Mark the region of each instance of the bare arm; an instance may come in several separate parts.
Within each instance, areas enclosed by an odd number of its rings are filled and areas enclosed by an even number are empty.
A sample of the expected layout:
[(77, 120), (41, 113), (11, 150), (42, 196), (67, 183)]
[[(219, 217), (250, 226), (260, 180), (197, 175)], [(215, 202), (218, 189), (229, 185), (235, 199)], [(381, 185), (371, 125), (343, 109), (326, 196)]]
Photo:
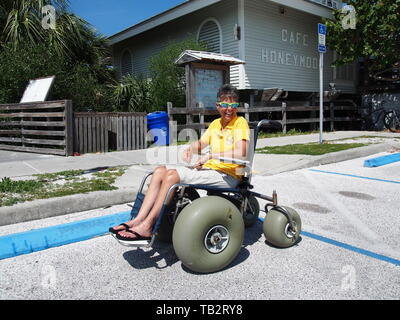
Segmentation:
[(188, 163), (190, 163), (193, 154), (200, 154), (201, 152), (208, 144), (207, 144), (200, 140), (196, 140), (198, 141), (192, 143), (187, 149), (185, 149), (183, 156), (183, 160)]
[(211, 159), (218, 159), (222, 157), (242, 160), (246, 160), (247, 156), (247, 151), (249, 142), (246, 140), (241, 140), (236, 143), (234, 148), (231, 150), (221, 153), (210, 153), (203, 156), (198, 160), (194, 166), (196, 168), (201, 168), (204, 163)]

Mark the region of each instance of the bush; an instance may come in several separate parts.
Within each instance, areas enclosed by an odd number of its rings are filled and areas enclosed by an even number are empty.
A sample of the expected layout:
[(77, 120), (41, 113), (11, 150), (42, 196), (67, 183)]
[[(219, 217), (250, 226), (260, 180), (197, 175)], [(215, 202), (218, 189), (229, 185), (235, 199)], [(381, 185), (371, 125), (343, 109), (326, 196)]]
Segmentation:
[(94, 66), (90, 66), (83, 62), (72, 62), (67, 59), (60, 56), (45, 43), (34, 45), (25, 45), (15, 50), (9, 47), (4, 47), (0, 54), (0, 103), (19, 103), (19, 102), (30, 79), (55, 75), (56, 79), (49, 96), (48, 100), (62, 100), (67, 99), (73, 101), (74, 111), (85, 111), (89, 110), (100, 111), (108, 110), (112, 108), (111, 103), (111, 91), (108, 87), (104, 79), (106, 73), (110, 79), (114, 78), (111, 71), (99, 70)]
[(185, 92), (186, 84), (184, 68), (175, 64), (176, 60), (183, 51), (188, 50), (192, 50), (207, 51), (207, 46), (203, 43), (198, 43), (193, 39), (190, 38), (179, 42), (171, 42), (159, 53), (153, 56), (150, 60), (149, 69), (152, 82), (152, 96), (155, 107), (159, 110), (166, 109), (167, 102), (172, 102), (175, 107), (182, 107), (186, 105)]
[(114, 111), (131, 112), (150, 112), (155, 111), (153, 101), (151, 97), (152, 85), (151, 81), (141, 74), (137, 76), (133, 75), (129, 75), (122, 78), (121, 83), (112, 86), (113, 93), (112, 98), (113, 99)]

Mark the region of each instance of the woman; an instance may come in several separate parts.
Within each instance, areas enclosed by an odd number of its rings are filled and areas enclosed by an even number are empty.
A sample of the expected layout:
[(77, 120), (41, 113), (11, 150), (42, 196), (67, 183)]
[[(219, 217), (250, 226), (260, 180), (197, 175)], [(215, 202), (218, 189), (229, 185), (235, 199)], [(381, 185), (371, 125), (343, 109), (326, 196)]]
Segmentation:
[(110, 229), (110, 232), (116, 234), (116, 238), (121, 242), (132, 243), (133, 241), (150, 240), (152, 235), (152, 229), (158, 217), (165, 198), (170, 187), (177, 183), (194, 184), (205, 184), (220, 187), (236, 187), (241, 178), (240, 165), (218, 161), (219, 157), (246, 159), (249, 142), (249, 127), (247, 121), (242, 117), (237, 117), (237, 109), (239, 105), (239, 97), (237, 89), (227, 83), (221, 87), (218, 93), (218, 100), (216, 107), (221, 117), (213, 121), (199, 140), (193, 143), (184, 151), (183, 158), (185, 162), (190, 163), (194, 153), (199, 154), (205, 147), (210, 146), (210, 152), (200, 157), (192, 167), (159, 166), (154, 170), (149, 187), (141, 207), (137, 215), (133, 220)]

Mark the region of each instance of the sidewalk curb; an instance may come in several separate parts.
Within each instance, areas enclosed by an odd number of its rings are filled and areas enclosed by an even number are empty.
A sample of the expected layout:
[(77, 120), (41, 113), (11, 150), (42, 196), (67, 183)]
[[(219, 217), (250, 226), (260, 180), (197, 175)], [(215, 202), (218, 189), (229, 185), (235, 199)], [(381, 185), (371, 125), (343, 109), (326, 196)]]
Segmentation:
[[(48, 199), (44, 199), (21, 203), (8, 207), (0, 207), (0, 226), (2, 226), (46, 218), (65, 215), (73, 213), (97, 209), (120, 204), (131, 203), (134, 201), (137, 192), (137, 188), (123, 188), (123, 189), (112, 191), (102, 191)], [(258, 175), (265, 176), (274, 175), (280, 173), (307, 168), (364, 157), (378, 153), (387, 151), (392, 147), (399, 147), (400, 144), (381, 143), (323, 155), (319, 156), (315, 156), (311, 159), (306, 159), (303, 161), (298, 161), (281, 169), (272, 172), (269, 170), (259, 172)]]
[(297, 162), (284, 168), (278, 172), (271, 172), (267, 170), (259, 173), (261, 175), (265, 176), (270, 175), (274, 175), (280, 173), (323, 165), (339, 162), (350, 160), (357, 158), (366, 157), (377, 153), (386, 152), (393, 147), (400, 147), (397, 145), (386, 143), (377, 144), (361, 147), (350, 149), (318, 156), (310, 156), (314, 158), (309, 159), (299, 162)]
[(43, 199), (22, 203), (7, 207), (0, 207), (0, 226), (13, 224), (52, 217), (101, 208), (114, 205), (129, 203), (134, 201), (137, 191), (135, 188), (126, 189), (111, 191), (101, 191), (95, 192), (48, 199)]
[(318, 156), (318, 159), (313, 160), (309, 162), (309, 166), (316, 166), (328, 164), (335, 162), (340, 162), (349, 160), (357, 158), (366, 157), (377, 153), (386, 152), (394, 145), (383, 142), (382, 144), (371, 145), (342, 151), (328, 154), (322, 156)]

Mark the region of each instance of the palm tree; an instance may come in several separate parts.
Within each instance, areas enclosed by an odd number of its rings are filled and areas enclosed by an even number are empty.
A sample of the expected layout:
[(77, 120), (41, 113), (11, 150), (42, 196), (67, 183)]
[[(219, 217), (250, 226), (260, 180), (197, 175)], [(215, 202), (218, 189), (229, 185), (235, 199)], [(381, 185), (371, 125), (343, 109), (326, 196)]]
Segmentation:
[[(83, 19), (70, 12), (68, 0), (1, 0), (0, 7), (0, 48), (6, 45), (10, 46), (15, 49), (28, 43), (34, 44), (41, 43), (46, 43), (61, 56), (65, 57), (72, 61), (79, 61), (84, 62), (90, 65), (104, 64), (104, 60), (109, 54), (105, 36), (100, 35), (96, 33), (90, 24)], [(42, 27), (43, 14), (41, 9), (47, 5), (52, 5), (56, 10), (56, 23), (54, 29), (46, 29)]]

